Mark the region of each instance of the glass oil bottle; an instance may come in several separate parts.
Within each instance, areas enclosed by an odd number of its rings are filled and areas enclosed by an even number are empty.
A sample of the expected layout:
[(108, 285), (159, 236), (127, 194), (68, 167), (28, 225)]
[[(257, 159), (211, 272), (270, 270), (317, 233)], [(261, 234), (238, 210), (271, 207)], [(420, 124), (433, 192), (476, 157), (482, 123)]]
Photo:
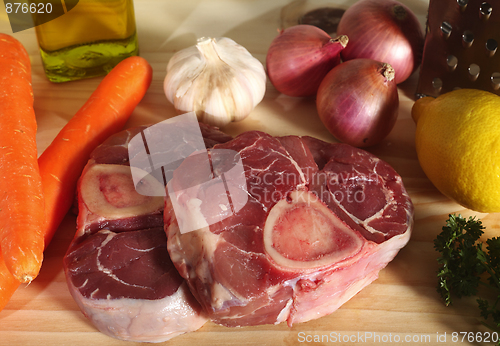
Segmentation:
[[(138, 45), (133, 0), (49, 0), (45, 2), (62, 3), (65, 13), (57, 18), (36, 26), (35, 28), (45, 73), (48, 79), (53, 82), (63, 82), (104, 75), (122, 60), (130, 56), (138, 55)], [(35, 14), (35, 24), (37, 14)]]

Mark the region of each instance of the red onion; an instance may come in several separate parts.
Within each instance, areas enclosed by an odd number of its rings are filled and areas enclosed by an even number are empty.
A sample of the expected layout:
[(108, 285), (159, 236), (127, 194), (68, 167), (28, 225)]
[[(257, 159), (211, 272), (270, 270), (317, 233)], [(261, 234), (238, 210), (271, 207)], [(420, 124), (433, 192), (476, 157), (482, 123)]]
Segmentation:
[(378, 144), (390, 133), (397, 119), (399, 100), (394, 69), (388, 64), (369, 59), (355, 59), (340, 64), (330, 71), (324, 79), (318, 90), (316, 103), (319, 116), (321, 120), (331, 134), (341, 141), (357, 147), (364, 147)]
[(341, 54), (343, 60), (349, 60), (357, 58), (367, 58), (388, 63), (396, 70), (396, 85), (406, 80), (416, 69), (420, 65), (424, 42), (424, 35), (417, 17), (409, 8), (395, 0), (360, 0), (346, 10), (339, 23), (336, 34), (349, 36), (350, 43)]
[(340, 63), (340, 52), (347, 44), (348, 40), (347, 36), (343, 36), (333, 39), (325, 32), (320, 28), (310, 25), (296, 25), (283, 30), (272, 42), (267, 54), (266, 61), (268, 75), (271, 82), (278, 91), (289, 96), (301, 97), (314, 95), (317, 91), (319, 85), (324, 77), (332, 68)]

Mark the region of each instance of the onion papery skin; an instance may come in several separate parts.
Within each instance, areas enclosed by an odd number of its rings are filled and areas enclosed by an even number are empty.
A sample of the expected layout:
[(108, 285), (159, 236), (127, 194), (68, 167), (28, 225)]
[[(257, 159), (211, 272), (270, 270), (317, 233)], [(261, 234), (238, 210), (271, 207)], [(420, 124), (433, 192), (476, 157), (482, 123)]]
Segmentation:
[(348, 35), (350, 39), (349, 45), (342, 51), (341, 56), (344, 61), (359, 58), (367, 58), (390, 64), (396, 70), (396, 84), (403, 82), (417, 69), (421, 62), (424, 43), (424, 35), (420, 24), (414, 13), (406, 6), (394, 0), (360, 0), (346, 10), (340, 20), (337, 30), (337, 35)]
[(340, 64), (329, 72), (320, 85), (317, 95), (316, 104), (318, 113), (321, 120), (330, 133), (338, 140), (356, 147), (368, 147), (379, 143), (390, 133), (394, 126), (398, 115), (399, 99), (397, 87), (394, 77), (394, 69), (388, 64), (369, 59), (355, 59)]
[(284, 30), (272, 41), (266, 57), (266, 66), (268, 77), (275, 88), (282, 94), (295, 97), (305, 97), (315, 95), (322, 80), (330, 70), (341, 62), (340, 53), (346, 46), (348, 42), (348, 36), (338, 37), (334, 39), (320, 28), (305, 24), (290, 27)]

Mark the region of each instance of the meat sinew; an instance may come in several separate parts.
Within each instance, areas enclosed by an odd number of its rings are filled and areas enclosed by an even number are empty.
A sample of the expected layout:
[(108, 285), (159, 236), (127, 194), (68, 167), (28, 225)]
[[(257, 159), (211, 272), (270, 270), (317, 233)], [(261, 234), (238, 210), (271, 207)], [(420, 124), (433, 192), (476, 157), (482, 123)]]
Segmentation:
[[(198, 302), (194, 299), (185, 282), (172, 264), (167, 251), (167, 241), (163, 226), (164, 196), (143, 196), (136, 192), (129, 165), (128, 142), (146, 127), (138, 127), (112, 136), (94, 151), (80, 179), (78, 187), (78, 208), (77, 231), (64, 259), (64, 266), (69, 290), (82, 311), (101, 332), (119, 339), (152, 342), (161, 342), (180, 334), (198, 329), (208, 320)], [(232, 138), (214, 129), (201, 126), (207, 148)], [(141, 184), (156, 183), (146, 179)]]
[[(286, 322), (290, 325), (318, 318), (331, 313), (378, 277), (378, 272), (389, 263), (409, 240), (413, 223), (413, 206), (400, 177), (388, 164), (368, 152), (343, 144), (329, 144), (313, 138), (292, 136), (274, 137), (261, 132), (251, 131), (242, 134), (230, 141), (216, 145), (209, 152), (213, 162), (211, 177), (201, 176), (196, 169), (203, 158), (195, 156), (187, 158), (175, 172), (168, 186), (170, 197), (166, 198), (164, 220), (170, 256), (179, 273), (187, 282), (191, 291), (213, 321), (224, 326), (242, 326)], [(230, 150), (242, 160), (246, 188), (238, 190), (246, 195), (246, 203), (240, 210), (229, 213), (224, 205), (219, 203), (221, 196), (211, 190), (210, 182), (227, 171), (224, 163), (215, 164), (215, 152), (222, 149)], [(183, 233), (178, 224), (190, 223), (206, 226)], [(214, 213), (221, 213), (220, 222), (206, 222), (207, 217)], [(240, 182), (224, 181), (225, 186), (238, 185)], [(230, 199), (238, 199), (238, 193), (231, 193)], [(226, 192), (235, 192), (230, 187)]]

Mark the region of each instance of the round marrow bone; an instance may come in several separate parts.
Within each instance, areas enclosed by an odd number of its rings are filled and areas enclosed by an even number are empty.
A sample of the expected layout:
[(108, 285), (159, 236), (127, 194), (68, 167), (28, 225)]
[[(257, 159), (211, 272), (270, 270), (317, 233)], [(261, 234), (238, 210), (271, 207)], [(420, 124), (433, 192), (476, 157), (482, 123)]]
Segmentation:
[[(136, 192), (133, 182), (132, 177), (131, 167), (126, 165), (104, 164), (94, 164), (90, 168), (82, 178), (81, 189), (80, 193), (84, 202), (92, 213), (111, 219), (125, 218), (150, 213), (162, 208), (164, 203), (164, 196), (144, 196)], [(146, 184), (154, 186), (160, 183), (150, 175), (145, 175), (140, 184)]]
[(289, 194), (289, 198), (279, 201), (270, 211), (264, 227), (264, 244), (266, 252), (278, 265), (291, 268), (303, 269), (320, 267), (340, 262), (357, 254), (362, 247), (363, 242), (359, 235), (351, 229), (340, 219), (313, 193), (305, 191), (294, 191)]

